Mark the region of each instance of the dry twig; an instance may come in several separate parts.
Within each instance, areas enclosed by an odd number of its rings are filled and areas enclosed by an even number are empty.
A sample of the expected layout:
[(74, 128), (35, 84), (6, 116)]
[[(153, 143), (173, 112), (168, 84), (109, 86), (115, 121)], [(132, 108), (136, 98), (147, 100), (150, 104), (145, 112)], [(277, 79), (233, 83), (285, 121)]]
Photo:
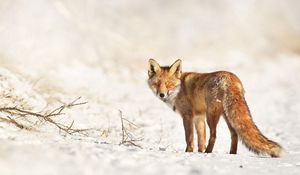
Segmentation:
[(14, 119), (10, 118), (12, 117), (7, 116), (7, 118), (0, 117), (0, 122), (3, 122), (10, 123), (21, 129), (30, 130), (31, 130), (33, 129), (29, 127), (24, 125), (25, 124), (22, 124), (18, 122)]
[(63, 105), (55, 109), (48, 113), (49, 112), (43, 112), (45, 113), (39, 112), (34, 112), (27, 110), (22, 109), (15, 106), (16, 107), (4, 107), (0, 108), (0, 113), (8, 115), (4, 118), (5, 117), (0, 117), (0, 121), (11, 123), (15, 125), (17, 127), (21, 129), (25, 129), (29, 130), (35, 126), (33, 126), (29, 127), (16, 120), (18, 118), (26, 118), (30, 116), (32, 117), (36, 117), (42, 122), (46, 122), (51, 124), (59, 128), (59, 130), (69, 134), (79, 133), (83, 134), (85, 133), (82, 132), (87, 131), (92, 129), (77, 129), (73, 127), (74, 121), (72, 121), (70, 125), (65, 125), (61, 123), (56, 122), (52, 117), (64, 115), (63, 111), (68, 108), (71, 108), (75, 106), (87, 104), (87, 102), (79, 102), (77, 101), (81, 99), (81, 96), (70, 103), (66, 104)]
[(124, 121), (125, 121), (130, 125), (135, 127), (139, 127), (137, 125), (130, 121), (124, 118), (123, 117), (122, 111), (120, 110), (119, 109), (120, 115), (121, 124), (122, 134), (122, 139), (120, 143), (120, 145), (124, 144), (125, 145), (132, 145), (137, 147), (142, 148), (141, 146), (135, 143), (135, 142), (140, 141), (142, 141), (142, 138), (135, 139), (133, 136), (128, 130), (125, 126)]

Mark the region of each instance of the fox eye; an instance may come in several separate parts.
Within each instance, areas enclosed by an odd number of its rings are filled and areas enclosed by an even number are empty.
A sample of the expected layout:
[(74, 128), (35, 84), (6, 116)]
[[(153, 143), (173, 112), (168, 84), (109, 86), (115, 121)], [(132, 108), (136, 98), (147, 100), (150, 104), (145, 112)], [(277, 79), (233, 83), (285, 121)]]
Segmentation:
[(173, 83), (167, 82), (166, 85), (167, 88), (172, 88), (174, 86)]
[(154, 82), (153, 85), (155, 87), (156, 87), (160, 84), (158, 82)]

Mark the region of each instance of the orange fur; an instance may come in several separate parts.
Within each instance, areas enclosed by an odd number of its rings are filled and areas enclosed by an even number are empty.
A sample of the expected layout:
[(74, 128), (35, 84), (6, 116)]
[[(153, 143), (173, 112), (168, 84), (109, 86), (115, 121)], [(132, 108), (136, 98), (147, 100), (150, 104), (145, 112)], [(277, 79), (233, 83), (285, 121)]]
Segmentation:
[[(162, 67), (153, 59), (149, 59), (150, 66), (148, 72), (149, 78), (148, 82), (149, 86), (160, 99), (168, 104), (171, 108), (182, 116), (185, 131), (186, 145), (186, 152), (192, 152), (194, 148), (193, 140), (194, 136), (193, 132), (195, 127), (197, 132), (198, 140), (198, 151), (208, 153), (212, 152), (216, 137), (216, 129), (220, 116), (223, 115), (231, 134), (231, 143), (230, 154), (236, 154), (237, 150), (238, 136), (248, 149), (258, 154), (267, 154), (273, 157), (279, 157), (282, 151), (281, 146), (265, 137), (259, 130), (254, 123), (244, 97), (244, 90), (241, 82), (237, 76), (230, 72), (222, 71), (207, 73), (197, 73), (193, 72), (181, 73), (181, 60), (178, 60), (170, 66)], [(210, 136), (207, 147), (205, 149), (205, 114), (210, 131)]]

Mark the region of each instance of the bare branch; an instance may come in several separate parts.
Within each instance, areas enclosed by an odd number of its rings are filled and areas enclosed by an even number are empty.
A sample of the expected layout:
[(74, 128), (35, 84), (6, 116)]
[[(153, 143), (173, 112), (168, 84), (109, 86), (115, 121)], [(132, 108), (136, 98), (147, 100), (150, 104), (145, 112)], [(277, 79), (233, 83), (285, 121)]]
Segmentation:
[(41, 122), (46, 121), (44, 122), (49, 123), (59, 128), (59, 130), (69, 134), (79, 133), (84, 134), (83, 132), (88, 131), (93, 129), (81, 129), (73, 128), (74, 122), (74, 121), (68, 126), (57, 122), (50, 117), (64, 115), (63, 111), (67, 108), (73, 108), (71, 107), (87, 104), (87, 102), (78, 102), (78, 100), (82, 98), (80, 97), (69, 103), (65, 104), (51, 111), (50, 113), (34, 112), (22, 109), (15, 106), (16, 107), (4, 107), (0, 108), (0, 112), (6, 114), (10, 115), (5, 117), (7, 118), (0, 117), (0, 121), (11, 123), (15, 125), (16, 127), (29, 130), (31, 128), (17, 121), (16, 122), (16, 118), (28, 118), (29, 116), (33, 117), (37, 117)]
[(121, 139), (120, 145), (132, 145), (137, 147), (142, 148), (141, 146), (135, 143), (135, 142), (144, 140), (142, 138), (136, 139), (134, 139), (132, 134), (130, 133), (126, 127), (125, 128), (124, 121), (125, 121), (131, 125), (132, 125), (138, 128), (138, 126), (132, 122), (124, 118), (123, 117), (122, 111), (120, 110), (119, 109), (119, 113), (121, 121), (122, 137), (122, 141)]
[(13, 124), (17, 127), (21, 129), (30, 130), (32, 130), (30, 127), (26, 126), (23, 124), (19, 123), (15, 120), (11, 118), (8, 116), (7, 117), (7, 118), (0, 117), (0, 122), (12, 123)]

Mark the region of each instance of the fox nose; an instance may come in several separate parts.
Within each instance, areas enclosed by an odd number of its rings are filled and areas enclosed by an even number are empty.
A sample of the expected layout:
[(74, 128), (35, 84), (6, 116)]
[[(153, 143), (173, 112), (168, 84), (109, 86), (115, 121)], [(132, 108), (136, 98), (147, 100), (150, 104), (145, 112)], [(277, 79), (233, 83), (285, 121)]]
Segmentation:
[(164, 99), (165, 95), (164, 93), (160, 93), (159, 95), (162, 99), (163, 97)]

